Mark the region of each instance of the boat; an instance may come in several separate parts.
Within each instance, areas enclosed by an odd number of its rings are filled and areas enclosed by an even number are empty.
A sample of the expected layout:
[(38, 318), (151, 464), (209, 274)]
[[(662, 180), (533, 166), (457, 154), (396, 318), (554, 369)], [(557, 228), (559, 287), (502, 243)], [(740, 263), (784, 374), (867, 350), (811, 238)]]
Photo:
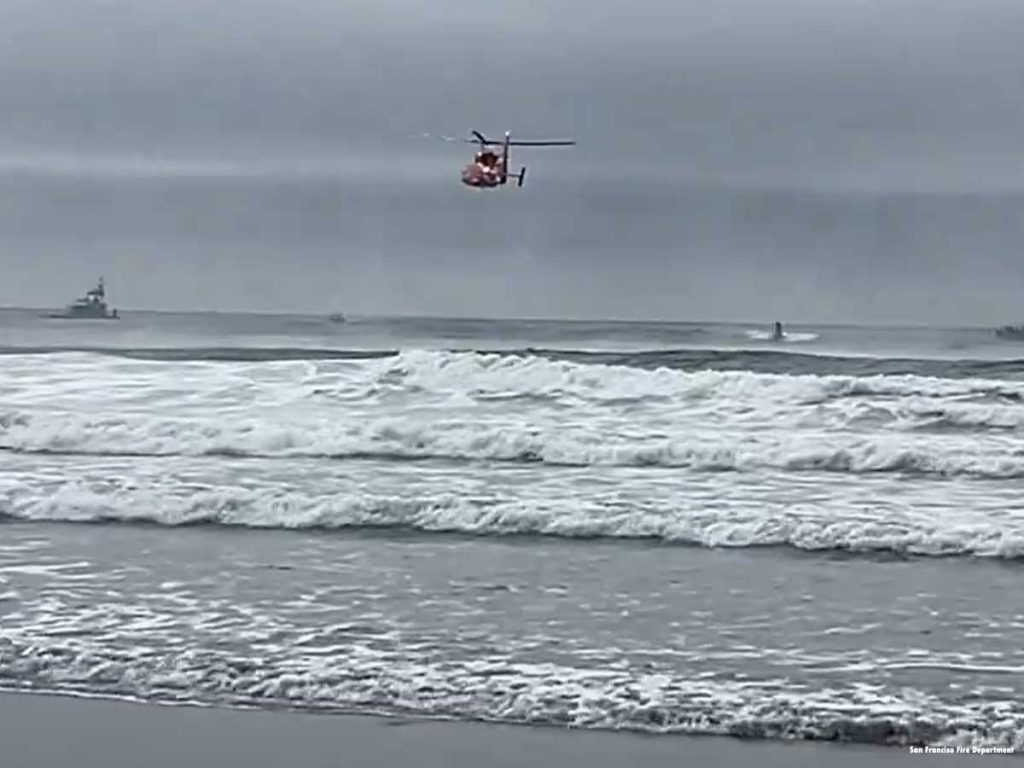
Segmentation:
[(328, 320), (333, 323), (342, 323), (346, 322), (346, 316), (342, 313), (333, 313), (328, 316)]
[(64, 311), (51, 313), (47, 317), (57, 319), (119, 319), (117, 310), (109, 310), (105, 300), (105, 290), (104, 279), (100, 277), (97, 287), (88, 291), (85, 295), (66, 307)]
[(1003, 326), (995, 330), (995, 335), (999, 338), (1024, 341), (1024, 326)]

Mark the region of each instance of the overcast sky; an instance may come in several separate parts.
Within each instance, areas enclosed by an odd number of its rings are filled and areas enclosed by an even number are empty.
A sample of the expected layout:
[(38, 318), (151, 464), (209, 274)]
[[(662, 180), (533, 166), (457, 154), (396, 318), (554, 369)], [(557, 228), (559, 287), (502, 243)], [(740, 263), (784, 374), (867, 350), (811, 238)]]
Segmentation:
[[(1024, 4), (1016, 0), (543, 0), (289, 0), (75, 0), (5, 0), (0, 11), (0, 303), (63, 304), (103, 270), (119, 306), (415, 313), (661, 317), (791, 316), (810, 319), (983, 322), (1024, 319), (1024, 45)], [(526, 188), (481, 193), (458, 185), (458, 171), (473, 148), (437, 139), (472, 129), (530, 137), (577, 138), (576, 149), (529, 150), (513, 158), (529, 165)]]

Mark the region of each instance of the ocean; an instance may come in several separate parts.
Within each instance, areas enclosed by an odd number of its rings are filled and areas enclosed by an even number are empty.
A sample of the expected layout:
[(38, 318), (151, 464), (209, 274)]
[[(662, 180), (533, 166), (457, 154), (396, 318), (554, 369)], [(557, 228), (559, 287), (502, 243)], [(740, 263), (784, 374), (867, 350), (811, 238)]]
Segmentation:
[(830, 740), (882, 745), (1024, 746), (1024, 607), (1017, 592), (1024, 546), (1024, 346), (997, 339), (990, 329), (790, 326), (785, 341), (771, 341), (769, 324), (598, 322), (353, 317), (341, 324), (306, 316), (122, 312), (119, 322), (47, 320), (28, 310), (0, 311), (0, 689), (220, 706), (491, 721), (659, 734), (691, 733), (775, 740)]

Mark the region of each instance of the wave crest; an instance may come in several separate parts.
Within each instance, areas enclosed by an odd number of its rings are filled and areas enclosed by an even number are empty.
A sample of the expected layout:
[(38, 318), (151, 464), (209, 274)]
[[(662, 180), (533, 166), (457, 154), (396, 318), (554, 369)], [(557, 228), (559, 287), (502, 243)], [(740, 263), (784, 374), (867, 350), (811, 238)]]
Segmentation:
[[(579, 349), (555, 347), (458, 348), (426, 351), (441, 355), (535, 357), (550, 361), (566, 361), (584, 365), (618, 366), (649, 370), (664, 368), (687, 371), (710, 370), (806, 375), (887, 376), (908, 375), (951, 379), (992, 377), (1019, 381), (1024, 375), (1024, 359), (957, 359), (815, 352), (791, 350), (699, 346), (623, 350)], [(283, 361), (356, 361), (398, 357), (409, 352), (398, 348), (270, 347), (263, 346), (109, 347), (83, 345), (17, 346), (0, 346), (0, 356), (67, 359), (79, 357), (117, 358), (168, 363), (197, 362), (261, 363)]]
[(1024, 523), (977, 516), (943, 528), (926, 516), (891, 515), (834, 517), (819, 514), (813, 504), (776, 508), (710, 510), (689, 508), (685, 502), (625, 506), (582, 499), (575, 502), (472, 499), (456, 494), (425, 497), (324, 495), (233, 489), (195, 490), (164, 493), (142, 489), (97, 490), (88, 484), (70, 483), (30, 492), (22, 486), (0, 493), (0, 515), (12, 520), (91, 523), (151, 523), (170, 526), (217, 525), (257, 528), (331, 530), (397, 530), (489, 536), (535, 535), (568, 538), (649, 539), (671, 544), (721, 548), (785, 547), (808, 552), (843, 551), (853, 553), (946, 557), (955, 556), (1013, 559), (1024, 558)]
[(991, 453), (902, 445), (892, 437), (856, 436), (789, 435), (771, 439), (728, 441), (710, 436), (689, 438), (601, 432), (589, 426), (566, 425), (542, 428), (519, 424), (477, 423), (455, 420), (415, 423), (392, 417), (340, 426), (266, 421), (223, 423), (218, 421), (155, 419), (147, 416), (91, 418), (69, 414), (59, 415), (10, 412), (0, 416), (0, 450), (17, 453), (112, 456), (222, 456), (239, 458), (419, 461), (499, 462), (574, 467), (604, 466), (617, 467), (683, 468), (704, 472), (773, 470), (854, 473), (898, 473), (941, 477), (960, 476), (993, 479), (1024, 478), (1024, 452), (1020, 448)]

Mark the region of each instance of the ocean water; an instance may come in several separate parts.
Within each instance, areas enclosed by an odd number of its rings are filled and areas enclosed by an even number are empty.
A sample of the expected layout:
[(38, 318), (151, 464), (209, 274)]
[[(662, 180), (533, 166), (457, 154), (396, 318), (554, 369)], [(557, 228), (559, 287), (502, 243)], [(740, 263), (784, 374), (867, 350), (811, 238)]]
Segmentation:
[(118, 322), (49, 321), (30, 311), (0, 312), (0, 687), (219, 705), (375, 713), (641, 731), (875, 743), (1024, 747), (1024, 603), (1018, 594), (1024, 545), (1024, 346), (997, 339), (989, 329), (795, 327), (778, 343), (757, 325), (353, 318), (341, 325), (317, 317), (131, 313)]

